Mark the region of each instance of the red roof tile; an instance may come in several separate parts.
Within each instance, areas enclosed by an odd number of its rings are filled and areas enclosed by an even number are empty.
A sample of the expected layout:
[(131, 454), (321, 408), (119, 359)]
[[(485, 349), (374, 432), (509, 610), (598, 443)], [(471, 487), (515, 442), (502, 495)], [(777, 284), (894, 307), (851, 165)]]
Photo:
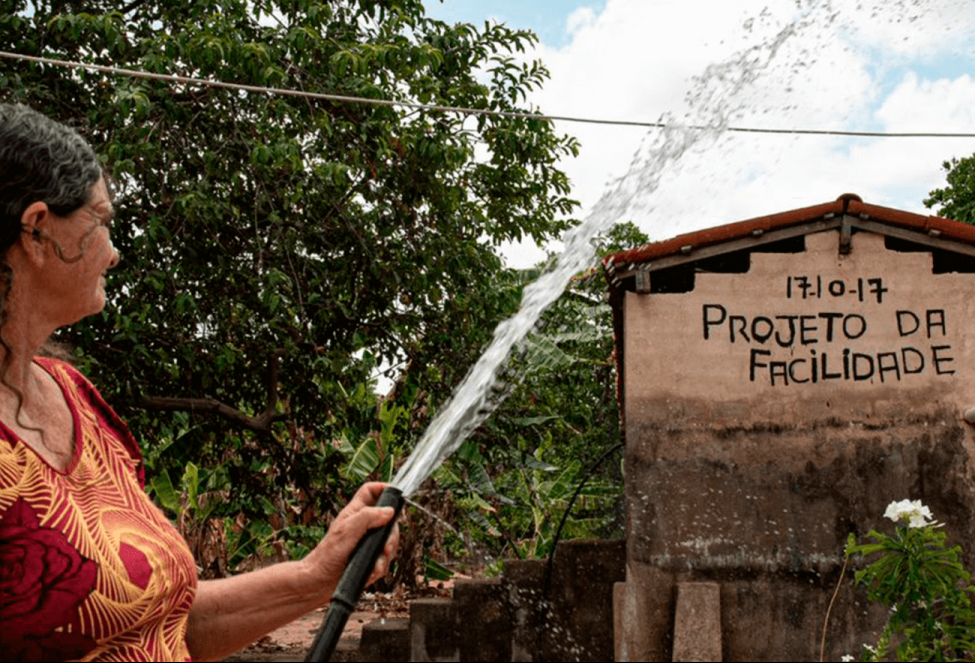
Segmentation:
[(766, 232), (798, 225), (823, 218), (828, 215), (848, 214), (921, 232), (939, 231), (942, 238), (975, 244), (975, 226), (935, 216), (922, 215), (865, 203), (856, 194), (844, 194), (835, 201), (693, 232), (608, 256), (603, 261), (605, 267), (639, 264), (678, 253), (686, 247), (699, 248), (750, 236), (759, 231)]

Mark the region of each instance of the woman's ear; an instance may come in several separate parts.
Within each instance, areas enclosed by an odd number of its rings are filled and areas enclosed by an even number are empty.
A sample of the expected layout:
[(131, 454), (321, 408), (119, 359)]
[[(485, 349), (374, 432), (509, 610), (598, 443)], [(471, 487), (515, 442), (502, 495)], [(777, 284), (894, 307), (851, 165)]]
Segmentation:
[(38, 201), (28, 206), (21, 217), (21, 235), (19, 244), (28, 256), (37, 259), (43, 259), (44, 248), (41, 240), (47, 237), (43, 229), (52, 214), (46, 203)]

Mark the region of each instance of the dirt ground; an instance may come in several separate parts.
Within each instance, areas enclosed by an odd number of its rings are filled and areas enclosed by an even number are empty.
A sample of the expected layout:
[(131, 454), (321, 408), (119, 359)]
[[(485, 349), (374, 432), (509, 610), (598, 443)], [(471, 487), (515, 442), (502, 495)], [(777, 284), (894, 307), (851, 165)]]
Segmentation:
[[(356, 656), (361, 631), (364, 625), (375, 619), (407, 619), (409, 615), (409, 601), (419, 597), (449, 596), (453, 585), (452, 581), (434, 582), (416, 595), (366, 593), (362, 595), (355, 611), (350, 616), (340, 642), (332, 658), (333, 661), (358, 660)], [(226, 663), (266, 661), (300, 661), (304, 660), (325, 617), (326, 609), (322, 608), (312, 612), (271, 633), (249, 647), (224, 659)]]
[[(325, 609), (320, 609), (306, 615), (266, 636), (253, 645), (224, 659), (227, 662), (286, 661), (302, 661), (306, 657), (325, 615)], [(372, 610), (352, 612), (333, 660), (342, 660), (348, 658), (341, 655), (344, 651), (357, 648), (361, 630), (364, 624), (381, 616), (379, 612)], [(408, 611), (385, 613), (387, 618), (408, 618)]]

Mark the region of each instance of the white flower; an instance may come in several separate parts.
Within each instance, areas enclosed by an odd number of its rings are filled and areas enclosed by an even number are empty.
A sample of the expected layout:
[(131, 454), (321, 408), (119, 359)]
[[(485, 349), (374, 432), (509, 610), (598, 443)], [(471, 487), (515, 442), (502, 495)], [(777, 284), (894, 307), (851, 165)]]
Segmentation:
[(908, 527), (913, 528), (922, 527), (932, 524), (928, 519), (932, 517), (931, 511), (918, 500), (913, 501), (905, 499), (898, 502), (893, 502), (889, 504), (883, 516), (895, 522), (902, 520), (908, 522)]
[(846, 662), (850, 662), (855, 660), (853, 656), (848, 654), (841, 657), (841, 661)]

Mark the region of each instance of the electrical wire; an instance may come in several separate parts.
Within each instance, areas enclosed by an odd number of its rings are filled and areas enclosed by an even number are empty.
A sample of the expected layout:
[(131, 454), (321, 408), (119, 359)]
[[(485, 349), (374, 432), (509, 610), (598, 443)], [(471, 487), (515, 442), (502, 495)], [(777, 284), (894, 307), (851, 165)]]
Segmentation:
[[(259, 86), (196, 78), (170, 74), (161, 74), (130, 69), (0, 51), (0, 58), (71, 68), (92, 70), (113, 75), (191, 85), (197, 85), (256, 93), (371, 105), (402, 107), (421, 110), (512, 118), (546, 120), (593, 124), (665, 129), (669, 123), (655, 122), (599, 119), (525, 112), (503, 111), (448, 106), (382, 99), (373, 99), (355, 96), (313, 92), (284, 88)], [(741, 133), (883, 138), (975, 138), (975, 133), (923, 132), (885, 132), (806, 129), (783, 129), (752, 127), (726, 127), (725, 131)], [(691, 125), (691, 129), (710, 129), (705, 126)]]

